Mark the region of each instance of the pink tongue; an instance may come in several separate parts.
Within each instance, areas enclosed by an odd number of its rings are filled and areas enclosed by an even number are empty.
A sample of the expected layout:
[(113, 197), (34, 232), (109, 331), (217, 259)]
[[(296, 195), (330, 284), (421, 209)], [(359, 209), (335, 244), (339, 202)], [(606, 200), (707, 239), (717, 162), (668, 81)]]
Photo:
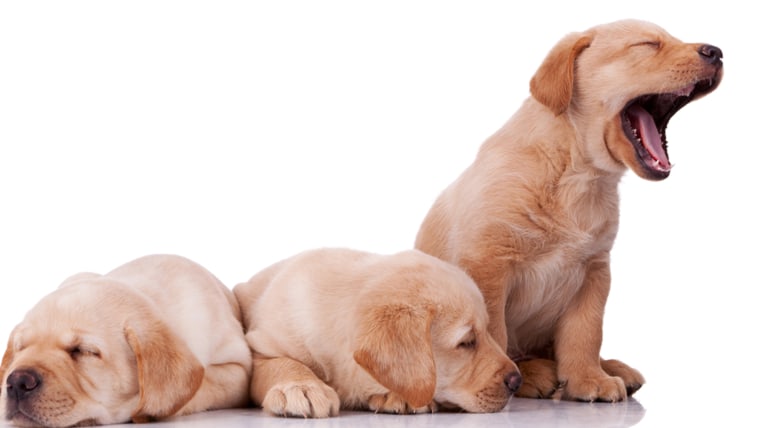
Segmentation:
[(660, 136), (653, 118), (645, 109), (638, 105), (633, 105), (628, 108), (629, 117), (634, 128), (638, 130), (640, 139), (650, 155), (664, 167), (669, 169), (670, 165), (667, 155), (664, 150)]

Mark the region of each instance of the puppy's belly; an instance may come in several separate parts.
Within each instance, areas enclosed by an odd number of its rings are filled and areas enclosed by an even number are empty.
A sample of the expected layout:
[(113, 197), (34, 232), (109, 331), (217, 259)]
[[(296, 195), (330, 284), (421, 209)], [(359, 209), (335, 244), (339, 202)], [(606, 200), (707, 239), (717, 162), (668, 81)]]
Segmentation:
[(585, 270), (581, 264), (566, 263), (550, 264), (536, 264), (527, 267), (516, 274), (511, 283), (506, 285), (510, 289), (505, 310), (509, 353), (511, 357), (518, 358), (529, 356), (541, 356), (552, 343), (557, 322), (583, 284)]

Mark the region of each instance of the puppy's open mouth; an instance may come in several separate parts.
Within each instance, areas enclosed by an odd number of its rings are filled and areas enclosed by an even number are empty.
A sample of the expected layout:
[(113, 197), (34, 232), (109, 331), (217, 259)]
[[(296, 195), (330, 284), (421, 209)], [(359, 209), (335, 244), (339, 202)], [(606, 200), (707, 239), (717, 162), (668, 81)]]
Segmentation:
[(672, 169), (667, 150), (666, 128), (669, 121), (677, 111), (694, 99), (703, 94), (711, 91), (718, 82), (714, 79), (706, 79), (669, 93), (649, 94), (635, 98), (628, 103), (621, 113), (621, 119), (624, 132), (634, 148), (639, 162), (654, 179), (663, 179), (667, 177)]

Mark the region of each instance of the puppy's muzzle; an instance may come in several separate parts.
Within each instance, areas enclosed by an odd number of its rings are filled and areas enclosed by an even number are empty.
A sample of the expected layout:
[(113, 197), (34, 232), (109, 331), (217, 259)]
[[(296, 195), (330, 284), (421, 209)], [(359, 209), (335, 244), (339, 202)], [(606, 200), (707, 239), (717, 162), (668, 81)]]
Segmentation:
[(505, 376), (504, 383), (508, 390), (511, 394), (515, 394), (519, 389), (522, 383), (522, 378), (519, 372), (515, 371), (510, 373)]
[(25, 400), (34, 395), (34, 393), (42, 386), (42, 379), (37, 371), (30, 369), (16, 369), (8, 376), (6, 384), (6, 391), (9, 402), (20, 402)]
[(710, 64), (718, 66), (722, 64), (722, 59), (723, 55), (722, 51), (718, 47), (707, 44), (705, 44), (699, 47), (698, 51), (701, 57)]

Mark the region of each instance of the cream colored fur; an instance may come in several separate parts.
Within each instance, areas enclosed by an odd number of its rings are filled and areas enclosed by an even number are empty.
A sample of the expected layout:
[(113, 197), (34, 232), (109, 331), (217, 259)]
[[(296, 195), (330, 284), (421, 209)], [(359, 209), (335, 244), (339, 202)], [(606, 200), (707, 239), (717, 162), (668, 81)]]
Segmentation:
[(275, 264), (235, 287), (234, 292), (241, 305), (248, 343), (254, 351), (254, 373), (251, 389), (253, 402), (273, 414), (307, 417), (324, 417), (336, 415), (340, 409), (368, 409), (382, 412), (403, 413), (433, 411), (439, 406), (460, 408), (472, 412), (494, 412), (502, 409), (521, 382), (515, 366), (486, 331), (488, 321), (483, 298), (472, 280), (458, 268), (419, 251), (408, 251), (392, 255), (379, 255), (344, 249), (323, 249), (305, 252)]
[(0, 371), (3, 387), (0, 398), (0, 411), (9, 416), (12, 424), (23, 426), (63, 426), (119, 423), (131, 421), (140, 422), (206, 410), (247, 405), (252, 359), (243, 334), (239, 309), (232, 293), (209, 272), (192, 261), (177, 256), (157, 255), (134, 260), (105, 275), (86, 273), (74, 275), (33, 307), (11, 333)]
[[(678, 93), (698, 98), (716, 87), (722, 76), (721, 52), (710, 45), (684, 43), (653, 24), (631, 20), (606, 24), (566, 36), (551, 50), (530, 83), (531, 96), (503, 127), (483, 144), (474, 162), (440, 195), (425, 219), (418, 234), (415, 246), (423, 251), (460, 266), (472, 276), (484, 294), (490, 318), (489, 330), (511, 358), (518, 360), (525, 381), (518, 395), (537, 397), (560, 396), (567, 399), (617, 401), (636, 391), (645, 381), (639, 372), (618, 361), (600, 359), (604, 308), (610, 288), (610, 254), (618, 229), (618, 183), (628, 169), (647, 179), (665, 179), (670, 165), (642, 159), (623, 129), (623, 111), (631, 101), (645, 94)], [(709, 84), (713, 85), (701, 93), (696, 89)]]

